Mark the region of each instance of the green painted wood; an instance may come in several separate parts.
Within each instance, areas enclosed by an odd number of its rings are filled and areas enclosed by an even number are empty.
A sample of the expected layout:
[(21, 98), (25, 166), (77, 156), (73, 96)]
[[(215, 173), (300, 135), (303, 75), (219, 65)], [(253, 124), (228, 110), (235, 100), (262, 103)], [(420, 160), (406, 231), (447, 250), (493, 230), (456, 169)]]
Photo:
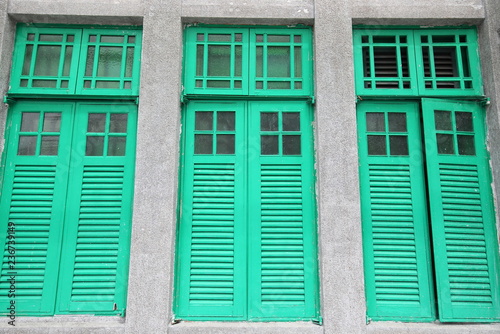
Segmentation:
[[(2, 314), (7, 314), (11, 299), (15, 301), (16, 315), (52, 315), (54, 311), (60, 254), (67, 187), (68, 167), (70, 159), (71, 147), (72, 122), (74, 107), (73, 103), (54, 103), (38, 101), (24, 101), (13, 104), (9, 109), (8, 132), (4, 173), (0, 203), (0, 243), (3, 250), (0, 284), (0, 304)], [(60, 131), (51, 131), (50, 134), (59, 137), (59, 149), (55, 155), (44, 155), (40, 153), (42, 137), (49, 133), (42, 123), (46, 114), (57, 114), (61, 115)], [(28, 135), (35, 139), (33, 152), (29, 155), (19, 155), (19, 134)], [(21, 128), (23, 114), (34, 115), (33, 122), (28, 122)], [(15, 291), (9, 293), (11, 286), (9, 280), (11, 276), (15, 277)], [(7, 233), (9, 223), (13, 224), (11, 232)]]
[[(250, 152), (248, 182), (248, 201), (250, 209), (248, 217), (249, 249), (249, 281), (248, 291), (249, 319), (257, 321), (312, 320), (319, 318), (319, 310), (316, 226), (316, 209), (314, 185), (314, 162), (313, 158), (312, 115), (311, 109), (307, 102), (249, 102), (249, 136)], [(261, 136), (273, 133), (279, 136), (279, 153), (272, 155), (263, 155), (258, 144), (261, 140)], [(264, 131), (261, 127), (261, 114), (270, 112), (278, 115), (278, 131)], [(288, 155), (283, 146), (287, 135), (300, 135), (300, 154)], [(298, 113), (301, 127), (286, 129), (285, 113)]]
[[(360, 102), (358, 106), (357, 115), (360, 171), (361, 203), (366, 294), (367, 302), (367, 318), (374, 320), (417, 321), (431, 321), (435, 319), (433, 284), (431, 273), (431, 258), (427, 215), (426, 210), (427, 204), (422, 151), (418, 103), (410, 102)], [(383, 139), (383, 149), (376, 152), (369, 148), (368, 141), (373, 135)], [(396, 150), (390, 141), (397, 139), (404, 144), (403, 137), (407, 138), (407, 153)], [(406, 118), (406, 128), (396, 127), (392, 124), (394, 115)]]
[[(500, 321), (499, 258), (489, 166), (489, 161), (486, 146), (484, 123), (484, 108), (477, 103), (432, 99), (423, 99), (423, 108), (429, 189), (434, 255), (440, 320), (444, 322), (483, 322)], [(439, 153), (438, 146), (446, 144), (437, 138), (441, 134), (448, 134), (452, 137), (453, 149), (445, 154)], [(474, 140), (474, 152), (460, 149), (460, 136), (472, 136)], [(436, 126), (435, 112), (449, 112), (449, 126)], [(471, 113), (471, 128), (459, 119), (460, 113)]]
[[(124, 314), (126, 302), (132, 214), (132, 207), (137, 117), (137, 108), (136, 104), (116, 103), (92, 103), (79, 102), (77, 106), (77, 113), (72, 145), (75, 158), (71, 160), (69, 186), (72, 191), (68, 195), (65, 217), (65, 228), (62, 246), (64, 253), (62, 257), (58, 292), (59, 298), (58, 313)], [(89, 156), (86, 152), (86, 138), (89, 134), (88, 129), (88, 121), (92, 114), (105, 115), (106, 121), (103, 134), (108, 151), (104, 150), (102, 156)], [(125, 142), (125, 150), (117, 152), (111, 144), (118, 134)], [(127, 117), (124, 127), (115, 126), (116, 116)]]

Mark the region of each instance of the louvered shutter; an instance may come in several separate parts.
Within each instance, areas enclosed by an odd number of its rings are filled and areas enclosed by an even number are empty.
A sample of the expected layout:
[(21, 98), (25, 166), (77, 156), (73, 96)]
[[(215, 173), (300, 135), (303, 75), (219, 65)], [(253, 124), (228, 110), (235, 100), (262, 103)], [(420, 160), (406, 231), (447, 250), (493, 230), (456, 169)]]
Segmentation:
[(74, 151), (70, 168), (69, 191), (65, 219), (65, 229), (62, 247), (59, 294), (59, 311), (63, 313), (118, 314), (124, 315), (127, 288), (134, 172), (136, 121), (136, 105), (116, 103), (78, 103), (73, 142)]
[[(249, 316), (253, 319), (271, 319), (276, 320), (285, 318), (291, 320), (318, 318), (317, 273), (316, 261), (317, 255), (316, 246), (315, 211), (313, 178), (314, 174), (312, 152), (311, 110), (306, 102), (249, 102), (249, 116), (250, 120), (249, 141), (252, 145), (249, 149), (249, 181), (248, 202), (251, 209), (248, 216), (249, 242)], [(275, 137), (277, 145), (265, 148), (264, 137)], [(298, 141), (291, 145), (290, 139)]]
[(426, 202), (418, 104), (405, 102), (359, 102), (358, 107), (358, 122), (360, 174), (364, 259), (368, 318), (375, 320), (430, 321), (435, 319), (430, 262), (429, 235), (426, 208)]
[(499, 260), (492, 195), (487, 152), (485, 147), (484, 108), (476, 103), (461, 102), (433, 99), (423, 99), (423, 108), (431, 216), (440, 321), (500, 321)]
[[(0, 307), (3, 313), (9, 312), (10, 301), (14, 299), (17, 315), (35, 314), (46, 315), (53, 314), (59, 261), (60, 244), (63, 224), (64, 205), (67, 185), (67, 166), (69, 162), (69, 143), (71, 139), (72, 103), (60, 103), (56, 105), (52, 103), (36, 101), (37, 102), (17, 102), (9, 108), (6, 162), (0, 204), (0, 238), (3, 251), (3, 257), (0, 281)], [(15, 279), (12, 292), (10, 280), (12, 275)], [(11, 228), (10, 233), (6, 233), (10, 222)], [(12, 299), (8, 296), (12, 294), (16, 294)]]
[[(245, 176), (244, 107), (244, 102), (199, 102), (191, 101), (187, 106), (184, 117), (185, 131), (183, 150), (185, 156), (182, 172), (181, 205), (178, 247), (178, 255), (181, 259), (178, 263), (177, 274), (178, 286), (176, 300), (176, 317), (195, 319), (244, 319), (246, 312), (246, 207), (244, 203)], [(232, 154), (230, 146), (222, 150), (222, 136), (234, 136), (234, 145)], [(223, 125), (219, 118), (232, 112), (234, 116), (234, 127)]]

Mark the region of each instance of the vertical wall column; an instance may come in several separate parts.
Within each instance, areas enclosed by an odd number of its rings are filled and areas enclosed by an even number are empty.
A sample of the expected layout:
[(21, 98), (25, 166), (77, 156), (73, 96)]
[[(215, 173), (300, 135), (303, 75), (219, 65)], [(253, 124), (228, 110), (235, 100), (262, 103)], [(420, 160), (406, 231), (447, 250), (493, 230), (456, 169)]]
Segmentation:
[(364, 294), (361, 229), (356, 122), (356, 112), (353, 70), (352, 24), (349, 11), (350, 5), (348, 0), (335, 1), (317, 0), (315, 4), (315, 24), (316, 108), (316, 147), (317, 155), (320, 257), (322, 296), (322, 316), (324, 320), (324, 330), (328, 333), (363, 333), (365, 329), (366, 310)]
[[(0, 130), (2, 133), (5, 128), (5, 124), (7, 111), (7, 105), (3, 103), (3, 98), (6, 94), (8, 87), (8, 83), (11, 64), (13, 43), (13, 39), (12, 37), (14, 33), (15, 27), (14, 23), (7, 17), (7, 11), (9, 0), (0, 1)], [(0, 152), (3, 152), (4, 145), (4, 141), (0, 139)], [(3, 134), (0, 138), (4, 138)]]
[(182, 27), (180, 15), (181, 1), (147, 0), (144, 5), (143, 50), (141, 73), (141, 87), (146, 89), (141, 89), (138, 118), (137, 156), (136, 160), (133, 229), (132, 233), (130, 274), (127, 317), (127, 333), (154, 333), (166, 329), (172, 315), (172, 296), (173, 260), (175, 252), (175, 231), (179, 153), (180, 109), (179, 103), (182, 50)]

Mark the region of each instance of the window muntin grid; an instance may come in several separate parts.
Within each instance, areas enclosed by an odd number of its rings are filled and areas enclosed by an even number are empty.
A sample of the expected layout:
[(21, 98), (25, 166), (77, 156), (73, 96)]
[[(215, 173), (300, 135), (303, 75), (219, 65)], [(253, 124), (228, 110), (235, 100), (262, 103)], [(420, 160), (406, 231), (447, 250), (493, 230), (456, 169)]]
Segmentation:
[(58, 155), (60, 133), (61, 129), (61, 112), (34, 111), (22, 112), (21, 126), (19, 133), (18, 151), (16, 155), (25, 156), (54, 156)]
[(408, 141), (407, 116), (405, 112), (366, 112), (366, 136), (368, 152), (368, 156), (409, 156)]

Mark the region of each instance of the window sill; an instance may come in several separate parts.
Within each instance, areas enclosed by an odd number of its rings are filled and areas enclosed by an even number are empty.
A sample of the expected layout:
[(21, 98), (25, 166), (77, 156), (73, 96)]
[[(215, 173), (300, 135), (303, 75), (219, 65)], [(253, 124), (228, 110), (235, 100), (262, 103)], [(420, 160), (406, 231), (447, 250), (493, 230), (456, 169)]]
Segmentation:
[(388, 322), (372, 322), (366, 326), (366, 333), (371, 334), (390, 334), (409, 333), (420, 334), (418, 333), (427, 334), (431, 333), (448, 334), (487, 334), (500, 333), (500, 324), (482, 324), (460, 323), (441, 323), (437, 322), (431, 323), (410, 323)]
[(256, 332), (264, 334), (286, 333), (289, 334), (318, 334), (324, 331), (323, 327), (309, 322), (234, 322), (194, 322), (184, 321), (179, 323), (170, 325), (168, 329), (168, 333), (174, 334), (198, 334), (209, 334), (214, 333), (223, 334), (227, 333), (232, 334), (236, 332), (247, 333), (254, 333)]

